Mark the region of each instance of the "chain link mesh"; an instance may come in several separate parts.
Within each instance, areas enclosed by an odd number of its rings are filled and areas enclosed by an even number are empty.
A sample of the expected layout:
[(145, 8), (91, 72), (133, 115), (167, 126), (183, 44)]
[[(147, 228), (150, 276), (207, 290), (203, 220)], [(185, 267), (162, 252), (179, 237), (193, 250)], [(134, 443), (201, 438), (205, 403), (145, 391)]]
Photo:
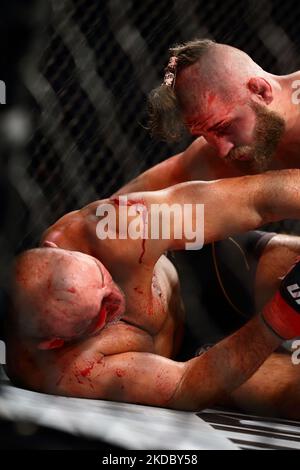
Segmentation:
[[(208, 37), (241, 48), (270, 73), (285, 74), (300, 68), (300, 4), (293, 0), (283, 3), (278, 0), (221, 1), (217, 0), (164, 0), (160, 2), (153, 0), (50, 0), (52, 12), (42, 43), (39, 71), (28, 70), (26, 77), (26, 84), (35, 104), (35, 128), (27, 149), (29, 157), (24, 168), (30, 189), (26, 195), (26, 206), (34, 215), (31, 229), (24, 234), (22, 246), (35, 241), (37, 235), (65, 212), (78, 208), (94, 199), (108, 196), (119, 187), (142, 171), (186, 147), (188, 140), (172, 146), (151, 140), (146, 129), (146, 94), (161, 81), (167, 58), (167, 50), (171, 45), (197, 37)], [(270, 228), (291, 232), (300, 231), (294, 222), (274, 226)]]

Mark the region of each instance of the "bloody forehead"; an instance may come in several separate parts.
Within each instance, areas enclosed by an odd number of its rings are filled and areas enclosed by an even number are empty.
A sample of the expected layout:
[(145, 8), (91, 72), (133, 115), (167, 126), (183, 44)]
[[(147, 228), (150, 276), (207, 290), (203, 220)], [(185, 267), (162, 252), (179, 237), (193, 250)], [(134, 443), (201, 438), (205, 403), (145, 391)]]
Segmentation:
[(218, 126), (219, 126), (226, 122), (231, 118), (231, 114), (229, 112), (225, 114), (224, 113), (216, 115), (209, 114), (211, 115), (207, 116), (204, 116), (202, 119), (201, 115), (192, 119), (187, 119), (186, 122), (187, 127), (189, 128), (191, 132), (196, 130), (199, 131), (211, 131)]
[(237, 105), (237, 103), (229, 102), (224, 102), (216, 98), (208, 102), (199, 102), (199, 106), (193, 110), (193, 113), (184, 113), (184, 119), (187, 126), (190, 130), (195, 129), (203, 131), (210, 130), (215, 127), (227, 121), (232, 118)]

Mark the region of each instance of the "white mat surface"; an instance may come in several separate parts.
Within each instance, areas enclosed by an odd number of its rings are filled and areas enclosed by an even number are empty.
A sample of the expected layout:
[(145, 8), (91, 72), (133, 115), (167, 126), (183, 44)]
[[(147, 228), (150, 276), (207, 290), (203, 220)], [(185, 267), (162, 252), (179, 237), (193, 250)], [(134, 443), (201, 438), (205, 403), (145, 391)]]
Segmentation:
[(105, 442), (129, 449), (199, 450), (219, 449), (238, 450), (237, 446), (194, 413), (177, 411), (159, 408), (105, 401), (60, 397), (32, 392), (14, 387), (3, 379), (0, 391), (0, 417), (15, 421), (26, 421), (71, 433), (78, 436), (100, 439)]

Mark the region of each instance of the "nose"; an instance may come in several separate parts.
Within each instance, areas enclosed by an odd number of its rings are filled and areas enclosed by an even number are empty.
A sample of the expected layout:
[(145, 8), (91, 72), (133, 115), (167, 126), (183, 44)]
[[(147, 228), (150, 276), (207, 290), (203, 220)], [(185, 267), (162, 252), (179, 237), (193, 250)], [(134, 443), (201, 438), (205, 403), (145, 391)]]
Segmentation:
[(234, 146), (235, 145), (231, 142), (224, 139), (220, 139), (217, 144), (218, 156), (221, 158), (225, 158), (232, 149)]

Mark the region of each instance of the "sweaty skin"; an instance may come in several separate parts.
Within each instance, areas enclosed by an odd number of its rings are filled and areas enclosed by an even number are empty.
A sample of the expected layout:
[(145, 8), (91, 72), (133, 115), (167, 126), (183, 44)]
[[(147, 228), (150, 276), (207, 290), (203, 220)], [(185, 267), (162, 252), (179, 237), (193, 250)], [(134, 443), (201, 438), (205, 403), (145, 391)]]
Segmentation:
[[(30, 312), (23, 312), (21, 302), (8, 338), (8, 372), (14, 382), (31, 389), (61, 395), (116, 400), (190, 410), (200, 409), (228, 395), (245, 383), (279, 345), (280, 341), (257, 316), (239, 331), (214, 347), (204, 355), (182, 363), (172, 360), (179, 348), (184, 319), (176, 270), (163, 254), (167, 249), (184, 249), (187, 239), (178, 240), (172, 232), (169, 240), (146, 240), (145, 250), (141, 240), (98, 239), (96, 235), (97, 218), (96, 210), (101, 202), (112, 202), (118, 213), (119, 205), (115, 199), (95, 202), (62, 218), (46, 231), (41, 242), (41, 249), (33, 255), (52, 264), (52, 273), (60, 257), (78, 263), (82, 256), (82, 267), (93, 282), (83, 289), (91, 289), (88, 299), (93, 309), (86, 309), (83, 320), (88, 322), (86, 329), (75, 334), (72, 329), (72, 308), (60, 319), (64, 330), (64, 343), (58, 341), (59, 333), (49, 321), (47, 329), (34, 336), (29, 327), (32, 320)], [(180, 185), (161, 191), (128, 195), (128, 201), (142, 201), (151, 212), (151, 204), (165, 202), (171, 204), (204, 203), (206, 218), (204, 233), (205, 242), (210, 242), (286, 217), (300, 217), (299, 192), (300, 173), (296, 170), (205, 183), (195, 182)], [(106, 322), (105, 326), (95, 324), (100, 307), (98, 296), (93, 315), (94, 301), (99, 290), (107, 288), (120, 289), (126, 300), (121, 316)], [(83, 281), (77, 280), (80, 264), (75, 273), (61, 280), (70, 297), (74, 296), (77, 289), (81, 289)], [(37, 316), (36, 326), (43, 327), (43, 316)], [(283, 275), (288, 266), (281, 266), (276, 275)], [(93, 263), (101, 263), (101, 276)], [(19, 277), (28, 273), (19, 266)], [(277, 285), (269, 285), (271, 295)], [(23, 332), (21, 325), (27, 325), (26, 336)], [(289, 265), (292, 257), (293, 250), (289, 250)], [(39, 277), (45, 276), (42, 267)], [(82, 311), (74, 305), (75, 312)], [(45, 307), (50, 300), (45, 298)], [(139, 220), (143, 226), (143, 216)], [(34, 299), (39, 300), (36, 292)], [(261, 270), (261, 279), (265, 278)], [(103, 283), (102, 277), (108, 281)]]

